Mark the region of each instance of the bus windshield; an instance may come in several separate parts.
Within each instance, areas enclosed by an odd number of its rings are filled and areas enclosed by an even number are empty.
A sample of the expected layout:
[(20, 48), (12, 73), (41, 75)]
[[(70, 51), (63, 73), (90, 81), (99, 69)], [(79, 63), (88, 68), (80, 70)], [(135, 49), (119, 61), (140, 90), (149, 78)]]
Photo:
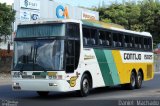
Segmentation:
[(64, 47), (64, 40), (36, 40), (32, 41), (16, 41), (15, 44), (15, 48), (13, 69), (19, 71), (40, 71), (51, 70), (49, 71), (56, 70), (63, 70), (63, 65)]
[(18, 28), (16, 35), (16, 38), (33, 37), (43, 37), (58, 36), (64, 36), (65, 34), (65, 24), (61, 23), (57, 23), (53, 24), (43, 24), (27, 25), (19, 25)]

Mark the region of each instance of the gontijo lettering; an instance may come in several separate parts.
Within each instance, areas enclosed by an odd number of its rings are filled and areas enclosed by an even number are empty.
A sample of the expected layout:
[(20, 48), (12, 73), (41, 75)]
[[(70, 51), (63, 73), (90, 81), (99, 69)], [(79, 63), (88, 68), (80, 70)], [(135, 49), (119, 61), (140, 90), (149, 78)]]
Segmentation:
[[(59, 5), (56, 9), (56, 14), (57, 18), (62, 18), (60, 19), (69, 18), (68, 12), (68, 8), (66, 6), (65, 8), (61, 5)], [(63, 13), (61, 15), (61, 10)]]
[(124, 60), (141, 60), (141, 54), (131, 53), (124, 53)]

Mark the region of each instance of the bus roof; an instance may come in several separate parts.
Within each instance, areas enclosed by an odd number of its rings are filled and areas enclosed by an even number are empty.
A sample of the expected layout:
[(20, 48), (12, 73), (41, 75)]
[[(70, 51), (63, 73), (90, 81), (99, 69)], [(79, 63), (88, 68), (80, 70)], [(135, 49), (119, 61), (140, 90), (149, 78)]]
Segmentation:
[(127, 30), (122, 26), (117, 24), (111, 23), (106, 23), (94, 20), (82, 20), (83, 25), (92, 26), (97, 27), (104, 28), (116, 31), (130, 33), (130, 34), (134, 34), (138, 35), (147, 36), (151, 37), (152, 35), (148, 32), (139, 32), (135, 31)]
[(61, 23), (70, 22), (77, 23), (81, 23), (81, 21), (80, 20), (68, 19), (55, 19), (57, 20), (51, 19), (38, 19), (40, 20), (26, 21), (24, 22), (20, 21), (18, 25), (26, 25), (39, 24), (53, 23)]
[(124, 29), (124, 27), (120, 25), (112, 23), (105, 23), (100, 21), (92, 20), (82, 20), (82, 23), (85, 25), (92, 26), (105, 28), (110, 29), (112, 27), (121, 28), (119, 29)]

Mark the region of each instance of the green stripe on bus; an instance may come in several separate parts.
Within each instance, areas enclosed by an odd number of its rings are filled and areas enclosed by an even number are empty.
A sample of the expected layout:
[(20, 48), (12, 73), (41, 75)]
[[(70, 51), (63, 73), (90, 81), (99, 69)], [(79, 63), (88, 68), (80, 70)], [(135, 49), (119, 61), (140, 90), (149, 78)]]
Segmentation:
[(104, 50), (105, 56), (107, 61), (108, 67), (109, 65), (109, 70), (110, 70), (113, 81), (114, 85), (120, 84), (120, 81), (118, 71), (116, 67), (116, 65), (113, 57), (112, 52), (111, 50)]
[(106, 86), (114, 85), (113, 84), (113, 80), (111, 76), (109, 66), (108, 66), (105, 54), (103, 51), (103, 50), (94, 49), (94, 51), (96, 55), (99, 66), (101, 71), (104, 82)]

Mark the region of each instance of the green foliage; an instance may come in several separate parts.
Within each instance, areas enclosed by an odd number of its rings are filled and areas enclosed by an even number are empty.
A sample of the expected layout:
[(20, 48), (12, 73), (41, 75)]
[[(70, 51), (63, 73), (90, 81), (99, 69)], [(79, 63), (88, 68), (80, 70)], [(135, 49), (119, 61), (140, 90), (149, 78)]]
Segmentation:
[(102, 7), (103, 8), (98, 8), (97, 11), (99, 12), (100, 16), (100, 20), (104, 22), (107, 22), (119, 24), (125, 27), (126, 29), (138, 31), (145, 31), (150, 32), (153, 36), (154, 42), (155, 44), (160, 43), (160, 3), (159, 1), (151, 0), (144, 0), (137, 3), (132, 2), (128, 2), (121, 4), (116, 4), (118, 3), (113, 4), (106, 8)]
[(2, 5), (0, 2), (0, 36), (5, 36), (6, 38), (6, 36), (11, 34), (12, 30), (12, 22), (14, 21), (15, 17), (15, 11), (12, 10), (11, 6), (9, 6), (4, 3)]

